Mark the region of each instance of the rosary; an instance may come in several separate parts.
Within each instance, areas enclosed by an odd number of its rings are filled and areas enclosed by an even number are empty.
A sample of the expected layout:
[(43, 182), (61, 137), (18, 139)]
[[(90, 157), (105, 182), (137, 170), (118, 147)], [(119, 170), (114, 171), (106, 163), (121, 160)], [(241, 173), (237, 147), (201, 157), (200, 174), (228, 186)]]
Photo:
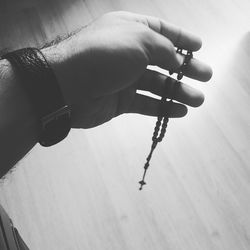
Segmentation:
[[(183, 55), (183, 49), (179, 48), (177, 48), (176, 52), (180, 54), (185, 56), (183, 64), (180, 67), (176, 73), (177, 73), (177, 79), (174, 84), (173, 91), (172, 95), (170, 99), (167, 112), (164, 112), (164, 105), (167, 101), (166, 84), (164, 89), (160, 103), (159, 112), (156, 124), (155, 125), (154, 132), (152, 138), (152, 143), (150, 152), (146, 159), (146, 162), (144, 166), (144, 171), (143, 176), (141, 181), (139, 181), (140, 186), (139, 190), (142, 190), (143, 186), (146, 184), (145, 180), (146, 172), (147, 172), (152, 155), (158, 143), (162, 141), (165, 135), (166, 129), (168, 124), (169, 118), (168, 119), (169, 109), (171, 108), (177, 89), (180, 85), (180, 81), (183, 77), (188, 64), (192, 58), (193, 56), (192, 51), (187, 51), (187, 53)], [(171, 75), (175, 72), (169, 70), (169, 74)]]

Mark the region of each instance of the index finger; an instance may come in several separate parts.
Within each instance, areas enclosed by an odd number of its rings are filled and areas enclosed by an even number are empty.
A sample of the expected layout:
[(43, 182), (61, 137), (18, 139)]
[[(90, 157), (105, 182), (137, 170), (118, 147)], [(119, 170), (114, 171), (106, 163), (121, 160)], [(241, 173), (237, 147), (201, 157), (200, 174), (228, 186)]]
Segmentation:
[(202, 43), (201, 39), (197, 36), (190, 33), (182, 29), (159, 18), (150, 16), (140, 15), (139, 14), (139, 18), (143, 18), (145, 23), (145, 20), (148, 27), (166, 37), (177, 47), (179, 47), (186, 50), (196, 51), (200, 49), (202, 45)]
[(186, 50), (196, 51), (200, 49), (202, 45), (202, 43), (201, 39), (197, 36), (174, 25), (167, 22), (162, 19), (156, 17), (138, 14), (127, 12), (123, 12), (124, 17), (133, 19), (135, 21), (142, 23), (150, 28), (156, 32), (164, 36), (170, 40), (174, 45), (174, 46), (179, 47)]

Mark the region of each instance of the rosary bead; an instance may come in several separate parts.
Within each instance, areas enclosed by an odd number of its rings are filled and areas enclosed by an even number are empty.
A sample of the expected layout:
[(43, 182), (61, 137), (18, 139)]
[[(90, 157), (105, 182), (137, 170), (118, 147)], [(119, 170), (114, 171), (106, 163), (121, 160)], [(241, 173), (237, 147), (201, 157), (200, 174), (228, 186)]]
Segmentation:
[(187, 55), (185, 55), (191, 59), (193, 56), (193, 55), (192, 51), (187, 51)]
[(159, 126), (160, 128), (161, 122), (161, 121), (157, 121), (156, 124), (157, 129)]
[(147, 169), (149, 166), (149, 162), (147, 162), (144, 167), (144, 169)]
[(179, 48), (178, 47), (176, 52), (180, 54), (182, 54), (182, 50), (184, 49)]
[(184, 72), (180, 71), (177, 76), (177, 79), (180, 80), (183, 78), (183, 73)]

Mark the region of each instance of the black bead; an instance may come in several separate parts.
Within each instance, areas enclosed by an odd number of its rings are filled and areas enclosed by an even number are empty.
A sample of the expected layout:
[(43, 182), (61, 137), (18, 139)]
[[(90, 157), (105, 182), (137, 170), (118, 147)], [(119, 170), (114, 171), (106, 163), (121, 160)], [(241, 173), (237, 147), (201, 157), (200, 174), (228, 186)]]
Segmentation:
[(177, 48), (176, 52), (180, 54), (182, 54), (182, 49), (181, 48)]
[(180, 80), (183, 78), (183, 73), (184, 72), (180, 71), (177, 76), (177, 79)]

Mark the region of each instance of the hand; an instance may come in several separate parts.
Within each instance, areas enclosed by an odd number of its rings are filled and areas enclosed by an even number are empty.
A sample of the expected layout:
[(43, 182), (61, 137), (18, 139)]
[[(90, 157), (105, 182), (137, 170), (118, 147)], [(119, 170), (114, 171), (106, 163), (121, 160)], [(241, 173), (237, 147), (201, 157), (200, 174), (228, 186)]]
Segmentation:
[[(66, 99), (72, 108), (72, 127), (79, 128), (90, 128), (101, 124), (123, 113), (136, 113), (153, 116), (158, 116), (159, 100), (136, 93), (136, 90), (145, 90), (161, 96), (164, 85), (168, 83), (168, 96), (171, 96), (174, 81), (165, 81), (167, 76), (147, 69), (147, 65), (155, 65), (167, 70), (179, 68), (183, 62), (184, 57), (176, 53), (176, 46), (187, 50), (198, 51), (201, 46), (201, 40), (197, 37), (163, 21), (157, 18), (125, 12), (114, 12), (106, 14), (73, 36), (58, 45), (44, 51), (56, 74)], [(199, 91), (181, 82), (175, 97), (176, 102), (171, 107), (168, 117), (181, 117), (187, 114), (187, 105), (196, 107), (202, 104), (205, 96)], [(212, 68), (193, 58), (185, 72), (186, 76), (202, 81), (208, 81), (212, 75)], [(168, 107), (166, 102), (166, 113)]]

